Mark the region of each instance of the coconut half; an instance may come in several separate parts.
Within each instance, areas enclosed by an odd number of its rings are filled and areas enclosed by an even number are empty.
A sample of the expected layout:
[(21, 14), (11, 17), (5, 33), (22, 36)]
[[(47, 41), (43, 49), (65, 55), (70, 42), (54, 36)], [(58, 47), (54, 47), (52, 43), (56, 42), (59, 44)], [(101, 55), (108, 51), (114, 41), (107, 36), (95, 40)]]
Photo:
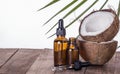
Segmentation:
[(111, 9), (105, 9), (103, 10), (95, 11), (86, 16), (82, 21), (80, 25), (79, 32), (80, 36), (84, 39), (88, 41), (103, 42), (112, 40), (117, 33), (118, 33), (119, 27), (119, 19), (115, 12)]
[(78, 45), (81, 57), (86, 61), (88, 61), (93, 64), (98, 65), (103, 65), (109, 61), (111, 59), (115, 52), (117, 47), (118, 42), (113, 40), (111, 41), (103, 42), (97, 43), (99, 42), (95, 42), (83, 40), (79, 38), (78, 40), (77, 38), (77, 45)]

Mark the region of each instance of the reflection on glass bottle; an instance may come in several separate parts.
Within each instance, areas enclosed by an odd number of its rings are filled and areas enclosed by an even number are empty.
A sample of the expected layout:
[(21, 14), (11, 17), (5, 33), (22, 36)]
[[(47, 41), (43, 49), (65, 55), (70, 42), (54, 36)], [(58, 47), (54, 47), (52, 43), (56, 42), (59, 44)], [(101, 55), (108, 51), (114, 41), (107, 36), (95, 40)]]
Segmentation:
[(66, 38), (65, 37), (66, 32), (64, 27), (63, 26), (63, 21), (61, 18), (59, 21), (59, 25), (56, 32), (57, 37), (54, 41), (54, 67), (58, 70), (62, 70), (66, 68), (66, 64), (67, 64), (66, 60), (67, 54), (66, 53), (68, 45), (68, 42)]
[(73, 68), (74, 66), (74, 62), (79, 60), (79, 51), (76, 44), (76, 39), (74, 37), (70, 37), (72, 38), (69, 38), (69, 43), (67, 53), (67, 57), (68, 61), (67, 59), (68, 68)]

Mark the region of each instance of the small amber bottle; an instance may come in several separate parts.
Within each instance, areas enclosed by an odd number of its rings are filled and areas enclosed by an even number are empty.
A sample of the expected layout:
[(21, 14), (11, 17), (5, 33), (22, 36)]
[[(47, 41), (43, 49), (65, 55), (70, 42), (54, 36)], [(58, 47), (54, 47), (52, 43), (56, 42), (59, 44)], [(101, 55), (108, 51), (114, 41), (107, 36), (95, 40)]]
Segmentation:
[(68, 68), (70, 69), (74, 67), (74, 62), (79, 60), (79, 51), (76, 44), (76, 39), (74, 37), (70, 37), (72, 38), (69, 38), (69, 43), (67, 51), (67, 60)]
[(56, 68), (58, 70), (62, 70), (66, 68), (66, 64), (67, 60), (66, 62), (67, 53), (66, 55), (68, 45), (68, 41), (65, 37), (66, 33), (65, 29), (63, 25), (63, 21), (61, 18), (59, 21), (59, 25), (56, 32), (57, 37), (54, 41), (54, 68)]

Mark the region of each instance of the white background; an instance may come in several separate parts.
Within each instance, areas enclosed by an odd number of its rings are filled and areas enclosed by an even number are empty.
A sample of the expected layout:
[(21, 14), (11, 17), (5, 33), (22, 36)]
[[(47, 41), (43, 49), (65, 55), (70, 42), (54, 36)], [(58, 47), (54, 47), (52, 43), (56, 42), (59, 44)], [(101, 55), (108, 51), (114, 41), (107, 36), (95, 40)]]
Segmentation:
[[(46, 9), (42, 10), (38, 12), (37, 11), (37, 10), (45, 5), (52, 0), (0, 0), (0, 48), (39, 48), (37, 49), (44, 48), (53, 48), (53, 40), (54, 40), (56, 36), (53, 37), (49, 39), (46, 38), (55, 32), (57, 27), (54, 28), (51, 32), (46, 35), (45, 34), (48, 30), (51, 27), (61, 18), (62, 18), (64, 14), (65, 14), (72, 8), (81, 1), (82, 0), (80, 0), (77, 2), (72, 6), (68, 9), (56, 17), (50, 22), (44, 26), (42, 26), (47, 20), (59, 10), (65, 6), (63, 5), (65, 5), (71, 2), (73, 0), (61, 0), (57, 3), (51, 6)], [(83, 6), (78, 9), (68, 17), (64, 20), (66, 25), (69, 23), (82, 12), (86, 8), (93, 2), (96, 0), (88, 0)], [(66, 28), (67, 32), (66, 38), (72, 37), (76, 37), (78, 35), (78, 31), (79, 25), (80, 24), (79, 20), (80, 20), (85, 16), (83, 16), (71, 26), (67, 29)], [(103, 8), (111, 8), (115, 10), (117, 10), (119, 0), (109, 0), (109, 1), (105, 7)], [(86, 15), (92, 11), (94, 10), (98, 10), (102, 4), (103, 4), (105, 0), (99, 0), (97, 4), (91, 9), (86, 13)], [(114, 39), (118, 41), (120, 46), (120, 33), (118, 33), (118, 34)]]

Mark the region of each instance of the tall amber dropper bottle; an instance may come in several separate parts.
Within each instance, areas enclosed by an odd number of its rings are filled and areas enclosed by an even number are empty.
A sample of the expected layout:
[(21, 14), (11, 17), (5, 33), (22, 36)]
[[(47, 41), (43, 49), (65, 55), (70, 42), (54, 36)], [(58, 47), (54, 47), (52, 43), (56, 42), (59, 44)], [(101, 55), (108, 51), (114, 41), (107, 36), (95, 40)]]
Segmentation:
[(66, 55), (68, 45), (68, 41), (65, 37), (66, 33), (66, 31), (63, 25), (63, 19), (60, 19), (58, 25), (58, 27), (56, 31), (57, 38), (54, 40), (54, 68), (57, 70), (62, 70), (66, 68), (66, 67), (67, 62), (66, 64), (67, 59), (66, 61), (67, 53)]

